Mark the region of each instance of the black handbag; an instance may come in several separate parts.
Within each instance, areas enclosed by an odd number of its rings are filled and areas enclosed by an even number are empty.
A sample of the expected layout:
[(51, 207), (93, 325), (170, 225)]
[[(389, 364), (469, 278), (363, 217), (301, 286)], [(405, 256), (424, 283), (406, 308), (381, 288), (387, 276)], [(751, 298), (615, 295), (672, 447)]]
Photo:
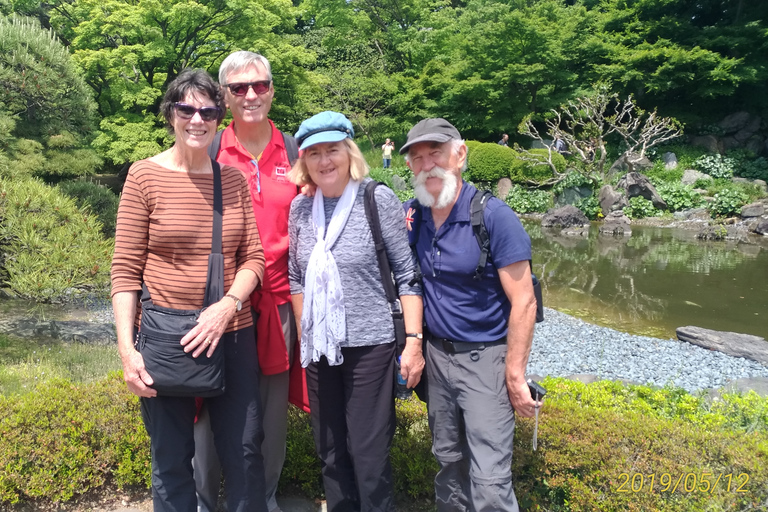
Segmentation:
[(217, 162), (212, 161), (214, 180), (214, 198), (212, 248), (208, 263), (208, 271), (203, 308), (195, 310), (181, 310), (157, 306), (152, 301), (146, 284), (142, 283), (141, 306), (141, 322), (136, 338), (136, 348), (142, 355), (146, 371), (153, 379), (152, 389), (157, 390), (159, 396), (194, 397), (211, 397), (221, 395), (225, 389), (224, 360), (223, 347), (218, 347), (210, 358), (206, 355), (207, 351), (195, 358), (191, 353), (185, 353), (180, 342), (184, 335), (194, 328), (202, 311), (211, 304), (220, 301), (224, 294), (222, 240), (222, 196), (220, 167)]

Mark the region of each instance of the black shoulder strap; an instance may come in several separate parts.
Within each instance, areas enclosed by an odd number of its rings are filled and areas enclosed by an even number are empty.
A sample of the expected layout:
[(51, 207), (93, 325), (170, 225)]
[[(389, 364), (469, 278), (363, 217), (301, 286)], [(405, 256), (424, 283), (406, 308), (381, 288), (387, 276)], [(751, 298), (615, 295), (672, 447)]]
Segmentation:
[(289, 161), (292, 167), (298, 159), (298, 143), (294, 137), (281, 131), (281, 132)]
[(212, 167), (214, 179), (214, 194), (213, 217), (212, 252), (222, 254), (222, 228), (223, 206), (221, 175), (221, 170), (220, 166), (216, 160), (212, 158)]
[(214, 140), (208, 148), (207, 152), (209, 157), (214, 161), (216, 160), (221, 147), (221, 141), (223, 130), (219, 130), (215, 135)]
[(376, 181), (370, 181), (366, 186), (364, 194), (364, 202), (365, 212), (371, 231), (375, 245), (376, 253), (382, 282), (394, 323), (398, 352), (402, 351), (406, 343), (404, 318), (401, 304), (396, 291), (382, 233), (379, 215), (375, 198), (375, 190), (378, 186), (383, 184)]
[(490, 239), (485, 225), (484, 214), (488, 201), (493, 194), (489, 191), (477, 191), (472, 199), (470, 206), (470, 216), (473, 232), (480, 248), (481, 254), (475, 272), (474, 278), (477, 280), (481, 279), (487, 263), (490, 252)]

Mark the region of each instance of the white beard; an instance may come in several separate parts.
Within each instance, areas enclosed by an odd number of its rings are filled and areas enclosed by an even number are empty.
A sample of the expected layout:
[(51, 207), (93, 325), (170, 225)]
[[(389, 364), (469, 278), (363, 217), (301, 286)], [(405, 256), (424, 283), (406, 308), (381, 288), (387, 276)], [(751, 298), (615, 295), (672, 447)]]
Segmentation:
[[(432, 208), (441, 209), (450, 205), (455, 198), (458, 185), (458, 179), (455, 174), (439, 167), (434, 167), (430, 172), (423, 172), (414, 178), (414, 194), (421, 205)], [(426, 190), (425, 183), (428, 178), (439, 178), (443, 180), (443, 186), (437, 198), (434, 197), (430, 192)]]

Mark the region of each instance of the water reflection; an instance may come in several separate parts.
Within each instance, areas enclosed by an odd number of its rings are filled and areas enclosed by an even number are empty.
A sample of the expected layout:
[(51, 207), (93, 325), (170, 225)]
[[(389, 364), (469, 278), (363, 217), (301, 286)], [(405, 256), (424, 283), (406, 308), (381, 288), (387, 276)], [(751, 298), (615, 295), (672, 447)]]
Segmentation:
[(533, 223), (525, 223), (533, 244), (535, 272), (542, 277), (546, 305), (604, 324), (632, 332), (673, 338), (675, 328), (684, 325), (696, 325), (712, 329), (750, 333), (768, 338), (768, 251), (760, 246), (721, 242), (701, 242), (695, 239), (695, 232), (676, 229), (632, 226), (632, 237), (598, 236), (596, 225), (592, 227), (588, 237), (564, 236)]

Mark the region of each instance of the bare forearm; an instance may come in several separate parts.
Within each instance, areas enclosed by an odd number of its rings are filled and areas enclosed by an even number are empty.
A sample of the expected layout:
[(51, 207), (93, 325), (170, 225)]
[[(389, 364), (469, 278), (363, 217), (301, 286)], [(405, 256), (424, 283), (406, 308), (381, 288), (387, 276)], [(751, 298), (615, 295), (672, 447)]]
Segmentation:
[[(421, 377), (425, 364), (422, 347), (422, 340), (415, 337), (406, 337), (406, 345), (401, 356), (401, 376), (406, 379), (408, 388), (414, 388), (418, 383)], [(423, 327), (423, 304), (422, 297), (417, 295), (401, 295), (400, 300), (403, 308), (405, 327), (408, 334), (422, 333)]]
[(301, 330), (301, 322), (303, 306), (303, 294), (295, 294), (291, 296), (292, 306), (294, 314), (296, 324), (297, 334), (297, 339), (301, 340), (302, 331)]
[(138, 298), (136, 292), (118, 292), (112, 298), (112, 302), (118, 341), (118, 350), (122, 360), (135, 351), (133, 342), (134, 330), (134, 323), (137, 307)]
[(535, 322), (536, 308), (535, 298), (532, 300), (517, 304), (513, 304), (510, 314), (507, 338), (507, 351), (506, 362), (508, 375), (517, 381), (524, 380), (531, 348)]

